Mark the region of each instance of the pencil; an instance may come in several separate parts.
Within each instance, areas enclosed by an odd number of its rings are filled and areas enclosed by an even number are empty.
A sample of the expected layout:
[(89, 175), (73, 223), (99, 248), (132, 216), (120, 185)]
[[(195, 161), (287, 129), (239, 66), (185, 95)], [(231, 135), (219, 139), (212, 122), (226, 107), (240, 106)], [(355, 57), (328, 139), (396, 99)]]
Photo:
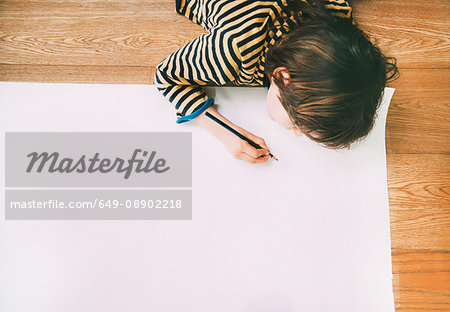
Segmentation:
[[(207, 111), (205, 115), (216, 122), (224, 127), (242, 139), (246, 141), (251, 145), (257, 149), (261, 149), (263, 148), (256, 143), (246, 137), (228, 125), (208, 112)], [(269, 155), (273, 158), (278, 161), (278, 159), (269, 152)]]

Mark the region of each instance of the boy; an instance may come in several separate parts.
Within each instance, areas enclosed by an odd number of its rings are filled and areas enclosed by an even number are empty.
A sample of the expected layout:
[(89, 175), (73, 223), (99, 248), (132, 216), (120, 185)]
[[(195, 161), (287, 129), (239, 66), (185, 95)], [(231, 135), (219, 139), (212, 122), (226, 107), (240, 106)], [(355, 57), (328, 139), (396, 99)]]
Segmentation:
[[(270, 159), (269, 150), (263, 139), (234, 124), (216, 111), (212, 105), (215, 100), (207, 97), (201, 86), (207, 84), (261, 86), (269, 88), (267, 98), (267, 112), (272, 119), (298, 135), (305, 134), (311, 139), (329, 148), (346, 148), (353, 142), (366, 136), (371, 130), (386, 82), (397, 73), (395, 59), (385, 57), (380, 51), (358, 27), (352, 16), (352, 10), (346, 0), (325, 1), (287, 0), (268, 1), (188, 0), (176, 2), (176, 11), (204, 27), (207, 32), (173, 53), (157, 66), (154, 82), (157, 87), (177, 109), (178, 123), (194, 120), (223, 142), (228, 151), (236, 158), (253, 163), (261, 163)], [(256, 149), (207, 117), (207, 111), (264, 148)], [(389, 72), (393, 73), (390, 77), (386, 77)]]

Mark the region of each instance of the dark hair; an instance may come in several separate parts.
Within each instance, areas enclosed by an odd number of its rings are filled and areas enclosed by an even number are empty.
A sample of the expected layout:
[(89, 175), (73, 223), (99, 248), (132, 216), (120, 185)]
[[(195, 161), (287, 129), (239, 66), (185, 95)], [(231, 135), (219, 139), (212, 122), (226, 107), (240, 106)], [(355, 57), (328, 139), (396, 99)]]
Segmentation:
[[(372, 128), (376, 117), (376, 113), (381, 101), (386, 82), (394, 78), (398, 79), (398, 71), (395, 58), (384, 56), (380, 50), (357, 25), (352, 19), (346, 19), (337, 17), (324, 7), (322, 1), (314, 1), (313, 5), (302, 1), (287, 0), (286, 12), (296, 18), (296, 27), (286, 34), (269, 49), (266, 58), (265, 73), (271, 80), (274, 69), (285, 66), (290, 74), (290, 81), (286, 86), (281, 75), (273, 75), (274, 81), (280, 91), (280, 101), (288, 113), (292, 122), (311, 139), (330, 148), (348, 148), (353, 142), (366, 137)], [(311, 136), (311, 132), (319, 133), (318, 137)]]

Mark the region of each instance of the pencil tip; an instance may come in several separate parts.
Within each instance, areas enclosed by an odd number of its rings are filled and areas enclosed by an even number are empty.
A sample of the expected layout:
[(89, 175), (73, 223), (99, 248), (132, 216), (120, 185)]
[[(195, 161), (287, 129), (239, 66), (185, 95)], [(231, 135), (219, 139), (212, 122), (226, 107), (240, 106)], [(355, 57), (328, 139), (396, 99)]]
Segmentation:
[(277, 156), (276, 158), (273, 154), (269, 153), (269, 155), (273, 158), (278, 161)]

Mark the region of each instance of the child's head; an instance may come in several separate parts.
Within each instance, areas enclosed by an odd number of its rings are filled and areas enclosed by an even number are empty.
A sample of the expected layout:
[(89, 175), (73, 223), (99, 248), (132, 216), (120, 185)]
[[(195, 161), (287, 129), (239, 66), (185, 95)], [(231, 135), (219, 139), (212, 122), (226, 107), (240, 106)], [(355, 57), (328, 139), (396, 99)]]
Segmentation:
[(292, 128), (297, 135), (303, 133), (313, 140), (329, 148), (340, 148), (349, 147), (351, 143), (367, 136), (373, 126), (386, 82), (394, 78), (398, 72), (394, 58), (385, 57), (376, 45), (372, 44), (366, 34), (348, 20), (342, 20), (324, 12), (303, 21), (302, 25), (289, 32), (271, 47), (266, 57), (266, 74), (271, 82), (268, 94), (268, 112), (271, 118), (288, 128)]

